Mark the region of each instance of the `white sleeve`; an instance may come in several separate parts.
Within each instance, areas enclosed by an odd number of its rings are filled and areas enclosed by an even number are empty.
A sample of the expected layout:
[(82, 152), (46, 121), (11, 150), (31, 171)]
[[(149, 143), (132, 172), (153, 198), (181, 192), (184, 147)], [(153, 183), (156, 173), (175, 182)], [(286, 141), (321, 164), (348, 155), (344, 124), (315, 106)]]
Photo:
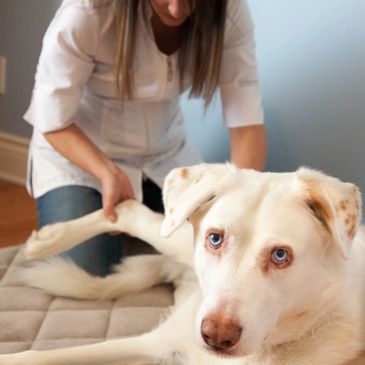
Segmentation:
[(222, 63), (220, 81), (220, 87), (225, 124), (230, 128), (249, 125), (262, 124), (264, 121), (261, 103), (261, 96), (255, 52), (254, 27), (248, 6), (245, 0), (228, 0), (226, 27)]
[(35, 85), (33, 90), (31, 104), (23, 118), (42, 133), (62, 129), (73, 123), (78, 110), (83, 88), (92, 73), (94, 66), (93, 60), (96, 52), (99, 35), (99, 22), (96, 10), (80, 5), (81, 2), (65, 0), (58, 10), (45, 35), (35, 78)]

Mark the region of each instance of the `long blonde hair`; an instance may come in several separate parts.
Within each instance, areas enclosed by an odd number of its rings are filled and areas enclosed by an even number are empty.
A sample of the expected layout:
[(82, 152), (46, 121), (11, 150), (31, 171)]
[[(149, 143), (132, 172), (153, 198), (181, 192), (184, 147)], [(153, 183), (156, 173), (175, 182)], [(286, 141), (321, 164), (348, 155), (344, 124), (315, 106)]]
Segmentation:
[[(196, 0), (196, 5), (193, 14), (186, 20), (184, 37), (178, 52), (178, 64), (180, 76), (180, 87), (183, 88), (183, 80), (189, 66), (192, 71), (192, 79), (190, 97), (203, 97), (207, 105), (211, 101), (219, 82), (224, 36), (227, 0)], [(138, 8), (141, 1), (145, 12), (146, 2), (150, 0), (116, 0), (114, 20), (115, 38), (114, 58), (117, 90), (121, 98), (133, 99), (134, 82), (133, 77), (133, 63), (135, 55), (136, 30), (138, 25)]]

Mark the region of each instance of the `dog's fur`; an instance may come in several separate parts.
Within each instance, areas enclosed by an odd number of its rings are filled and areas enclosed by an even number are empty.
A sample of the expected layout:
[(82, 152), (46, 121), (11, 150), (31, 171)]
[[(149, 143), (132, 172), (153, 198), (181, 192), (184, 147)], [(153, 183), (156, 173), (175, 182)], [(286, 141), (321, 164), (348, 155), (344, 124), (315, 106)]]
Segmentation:
[[(87, 299), (114, 298), (132, 291), (138, 291), (162, 282), (172, 281), (175, 285), (175, 307), (170, 317), (153, 331), (136, 337), (73, 348), (40, 352), (31, 351), (17, 354), (0, 356), (0, 365), (28, 364), (93, 365), (119, 362), (125, 364), (159, 363), (171, 361), (190, 365), (279, 365), (342, 365), (356, 358), (364, 349), (365, 231), (360, 229), (361, 199), (357, 187), (315, 171), (303, 168), (293, 173), (261, 173), (251, 170), (239, 170), (231, 165), (202, 165), (173, 170), (166, 179), (164, 189), (165, 218), (133, 200), (117, 205), (118, 219), (116, 223), (109, 223), (100, 211), (73, 221), (48, 226), (33, 235), (27, 243), (26, 254), (33, 258), (59, 253), (98, 233), (119, 230), (147, 241), (163, 254), (128, 258), (117, 268), (115, 273), (105, 278), (91, 277), (71, 263), (55, 258), (39, 263), (28, 272), (27, 279), (30, 284), (58, 295)], [(280, 261), (274, 253), (285, 254), (285, 260)]]

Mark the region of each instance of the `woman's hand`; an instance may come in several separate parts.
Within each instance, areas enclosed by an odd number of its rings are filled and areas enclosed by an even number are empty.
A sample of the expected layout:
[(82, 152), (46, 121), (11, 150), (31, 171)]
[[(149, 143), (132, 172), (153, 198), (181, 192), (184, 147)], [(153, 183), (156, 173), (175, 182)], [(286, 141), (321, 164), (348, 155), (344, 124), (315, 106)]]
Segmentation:
[(115, 210), (115, 205), (125, 200), (130, 199), (134, 199), (134, 195), (132, 186), (128, 177), (120, 168), (111, 162), (110, 162), (109, 166), (105, 169), (105, 173), (101, 176), (102, 192), (102, 198), (103, 210), (105, 215), (110, 222), (115, 222), (117, 219), (117, 214)]

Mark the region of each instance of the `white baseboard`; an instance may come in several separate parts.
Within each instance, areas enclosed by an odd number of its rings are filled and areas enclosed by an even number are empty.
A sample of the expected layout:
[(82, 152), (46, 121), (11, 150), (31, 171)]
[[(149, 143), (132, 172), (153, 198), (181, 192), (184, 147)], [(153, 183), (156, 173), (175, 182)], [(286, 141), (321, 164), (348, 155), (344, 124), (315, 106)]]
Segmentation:
[(26, 181), (26, 177), (27, 161), (29, 145), (29, 140), (25, 138), (17, 136), (2, 132), (0, 132), (0, 179), (17, 184), (25, 186)]

